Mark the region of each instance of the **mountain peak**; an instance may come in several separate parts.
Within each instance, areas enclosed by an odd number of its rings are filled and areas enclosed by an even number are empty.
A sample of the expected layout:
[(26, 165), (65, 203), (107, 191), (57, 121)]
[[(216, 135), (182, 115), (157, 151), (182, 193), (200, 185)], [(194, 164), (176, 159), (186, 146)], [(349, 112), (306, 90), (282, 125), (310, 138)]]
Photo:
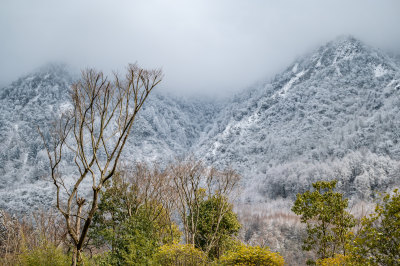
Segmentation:
[(277, 87), (282, 87), (285, 95), (287, 90), (295, 83), (315, 76), (325, 77), (330, 79), (335, 78), (343, 81), (345, 76), (350, 79), (362, 76), (370, 79), (367, 83), (374, 82), (374, 79), (380, 78), (391, 79), (399, 69), (398, 65), (393, 58), (381, 51), (365, 44), (361, 41), (350, 35), (343, 35), (327, 43), (316, 50), (312, 53), (297, 59), (294, 63), (287, 68), (286, 71), (276, 77), (275, 80)]
[(63, 62), (50, 62), (40, 67), (35, 71), (33, 72), (39, 73), (43, 73), (47, 74), (54, 73), (65, 74), (69, 75), (69, 74), (71, 71), (70, 67), (65, 63)]
[(57, 101), (55, 100), (65, 98), (68, 92), (68, 89), (74, 78), (74, 77), (71, 73), (70, 68), (65, 63), (49, 63), (37, 69), (13, 82), (9, 85), (0, 91), (0, 99), (5, 99), (9, 101), (13, 104), (22, 103), (22, 107), (29, 103), (33, 104), (38, 100), (43, 103), (46, 102), (45, 98), (50, 102)]
[(26, 84), (30, 84), (35, 88), (39, 83), (48, 82), (53, 83), (57, 81), (60, 82), (64, 81), (71, 82), (75, 76), (70, 66), (65, 63), (61, 62), (52, 62), (41, 66), (28, 73), (12, 83), (9, 87), (21, 87), (21, 84), (25, 83)]
[(324, 50), (331, 50), (335, 55), (337, 60), (338, 59), (351, 59), (358, 55), (366, 53), (370, 53), (371, 49), (370, 49), (363, 43), (361, 41), (350, 35), (345, 35), (347, 36), (339, 36), (339, 37), (323, 46)]
[(331, 43), (335, 43), (333, 44), (340, 45), (348, 44), (359, 45), (363, 43), (358, 39), (356, 38), (352, 35), (340, 35), (330, 42)]

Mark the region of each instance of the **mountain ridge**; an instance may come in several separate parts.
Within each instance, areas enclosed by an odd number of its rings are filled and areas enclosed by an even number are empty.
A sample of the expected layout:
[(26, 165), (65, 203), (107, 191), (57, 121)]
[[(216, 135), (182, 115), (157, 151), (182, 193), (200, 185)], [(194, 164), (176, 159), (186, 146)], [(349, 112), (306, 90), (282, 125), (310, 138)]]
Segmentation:
[[(260, 87), (237, 96), (230, 106), (219, 114), (216, 120), (221, 127), (215, 127), (205, 142), (199, 145), (200, 151), (209, 163), (226, 164), (233, 160), (240, 171), (250, 178), (249, 183), (255, 184), (252, 190), (262, 191), (265, 196), (272, 195), (285, 197), (288, 193), (275, 193), (274, 189), (264, 189), (271, 183), (263, 184), (258, 181), (271, 179), (269, 172), (276, 172), (276, 167), (284, 168), (285, 163), (289, 172), (291, 163), (296, 162), (308, 164), (312, 162), (319, 164), (327, 160), (344, 158), (351, 152), (365, 149), (382, 156), (389, 155), (390, 159), (397, 161), (400, 155), (397, 134), (399, 122), (398, 113), (399, 99), (399, 66), (392, 59), (381, 52), (365, 45), (352, 37), (344, 37), (328, 43), (311, 54), (297, 60), (271, 81), (263, 83)], [(311, 179), (307, 181), (305, 176), (313, 174), (307, 172), (302, 174), (302, 182), (307, 183), (300, 189), (290, 189), (297, 177), (291, 175), (289, 184), (285, 184), (285, 179), (280, 173), (274, 182), (280, 191), (288, 191), (292, 196), (311, 185)], [(356, 180), (352, 177), (322, 174), (320, 178), (332, 179), (336, 178), (342, 181), (338, 186), (349, 187), (347, 183)], [(362, 197), (368, 197), (366, 192)]]
[[(146, 103), (134, 127), (132, 136), (124, 153), (130, 161), (140, 160), (166, 162), (179, 155), (192, 154), (212, 164), (223, 167), (231, 165), (244, 176), (245, 189), (243, 198), (249, 201), (281, 197), (291, 197), (310, 186), (311, 182), (321, 178), (339, 178), (339, 187), (349, 195), (358, 198), (369, 198), (374, 196), (373, 191), (385, 189), (400, 182), (398, 162), (400, 158), (400, 144), (398, 140), (400, 129), (399, 109), (400, 103), (400, 66), (396, 60), (382, 52), (366, 45), (351, 36), (346, 36), (327, 43), (311, 53), (297, 59), (283, 71), (271, 80), (262, 82), (224, 101), (214, 101), (194, 99), (188, 100), (155, 92)], [(43, 179), (46, 174), (47, 160), (36, 131), (36, 126), (49, 130), (49, 122), (67, 105), (68, 87), (74, 79), (63, 66), (53, 65), (19, 79), (0, 91), (1, 116), (0, 121), (0, 207), (11, 209), (27, 209), (51, 202), (52, 185)]]

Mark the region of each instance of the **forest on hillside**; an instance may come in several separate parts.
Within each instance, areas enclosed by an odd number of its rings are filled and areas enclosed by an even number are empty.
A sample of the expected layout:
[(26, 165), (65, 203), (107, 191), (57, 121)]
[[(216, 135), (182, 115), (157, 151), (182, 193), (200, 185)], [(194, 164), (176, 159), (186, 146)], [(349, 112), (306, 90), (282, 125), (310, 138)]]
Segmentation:
[[(367, 153), (354, 153), (343, 158), (360, 168), (343, 169), (343, 163), (330, 162), (314, 171), (312, 167), (298, 163), (291, 168), (270, 169), (287, 172), (285, 182), (270, 182), (271, 190), (263, 192), (276, 200), (258, 204), (237, 201), (243, 191), (241, 175), (231, 167), (217, 167), (197, 159), (193, 156), (177, 159), (168, 164), (138, 162), (134, 164), (118, 163), (137, 116), (153, 89), (161, 82), (163, 75), (160, 69), (144, 69), (135, 64), (129, 64), (125, 77), (115, 76), (112, 82), (101, 72), (90, 69), (82, 72), (82, 78), (72, 84), (71, 103), (55, 120), (51, 132), (38, 128), (48, 160), (49, 181), (52, 185), (55, 208), (16, 216), (1, 211), (0, 218), (0, 263), (7, 265), (237, 265), (279, 265), (290, 264), (345, 265), (395, 265), (400, 263), (400, 250), (398, 244), (400, 236), (400, 193), (396, 190), (372, 196), (376, 199), (374, 203), (362, 205), (361, 199), (370, 199), (371, 184), (367, 184), (365, 190), (359, 190), (365, 180), (359, 178), (360, 174), (377, 178), (375, 182), (387, 182), (376, 187), (387, 187), (395, 185), (390, 175), (396, 172), (396, 164)], [(295, 187), (305, 183), (288, 178), (303, 170), (312, 186)], [(343, 178), (356, 178), (357, 189), (346, 187)], [(62, 167), (66, 161), (75, 163), (75, 170), (71, 172), (69, 167)], [(343, 177), (339, 180), (332, 178), (326, 180), (328, 175)], [(348, 196), (357, 196), (358, 201), (349, 200)], [(285, 185), (292, 181), (291, 192)]]

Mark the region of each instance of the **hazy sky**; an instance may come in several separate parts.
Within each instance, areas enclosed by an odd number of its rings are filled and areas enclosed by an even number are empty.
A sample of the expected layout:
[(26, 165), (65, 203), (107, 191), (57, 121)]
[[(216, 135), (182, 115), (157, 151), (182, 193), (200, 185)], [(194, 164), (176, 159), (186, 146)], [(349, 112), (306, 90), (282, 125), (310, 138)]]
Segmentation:
[(343, 34), (351, 34), (368, 44), (400, 54), (400, 0), (258, 0), (146, 0), (140, 1), (124, 0), (0, 0), (0, 84), (4, 85), (50, 61), (64, 61), (74, 68), (93, 67), (106, 71), (121, 70), (130, 62), (137, 62), (144, 67), (163, 67), (165, 77), (161, 89), (185, 94), (191, 92), (211, 94), (221, 94), (242, 89), (259, 80), (276, 74), (299, 56)]

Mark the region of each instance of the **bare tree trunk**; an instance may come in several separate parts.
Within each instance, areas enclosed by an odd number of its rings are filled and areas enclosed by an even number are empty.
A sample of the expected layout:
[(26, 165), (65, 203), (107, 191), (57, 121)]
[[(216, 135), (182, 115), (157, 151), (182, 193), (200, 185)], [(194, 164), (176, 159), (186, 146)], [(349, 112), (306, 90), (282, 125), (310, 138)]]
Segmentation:
[[(55, 129), (51, 133), (51, 143), (47, 142), (45, 137), (39, 129), (40, 134), (42, 138), (49, 158), (52, 181), (56, 188), (56, 206), (65, 219), (67, 231), (74, 245), (73, 266), (80, 262), (82, 250), (85, 244), (86, 238), (98, 205), (98, 195), (105, 182), (114, 176), (121, 154), (131, 130), (137, 114), (142, 107), (150, 92), (162, 79), (162, 70), (147, 70), (140, 68), (135, 64), (128, 66), (126, 78), (121, 81), (116, 74), (114, 83), (109, 81), (101, 73), (91, 70), (83, 71), (81, 80), (72, 85), (72, 108), (67, 115), (63, 114), (60, 119), (55, 125)], [(59, 166), (66, 148), (73, 154), (78, 174), (72, 185), (68, 185)], [(81, 191), (81, 184), (87, 179), (91, 179), (93, 193), (91, 198), (86, 198), (89, 191)], [(78, 192), (84, 197), (78, 198)]]
[[(198, 227), (201, 219), (200, 214), (200, 204), (206, 197), (210, 197), (214, 195), (219, 195), (222, 197), (230, 198), (236, 190), (240, 177), (236, 172), (229, 168), (223, 171), (218, 171), (213, 168), (208, 168), (200, 161), (190, 158), (186, 161), (182, 162), (178, 162), (170, 166), (170, 177), (173, 181), (174, 188), (177, 195), (178, 209), (179, 214), (184, 227), (185, 240), (187, 244), (191, 244), (195, 245), (198, 234)], [(213, 224), (215, 229), (207, 241), (204, 251), (209, 252), (215, 245), (218, 242), (217, 235), (220, 229), (220, 225), (222, 220), (228, 211), (231, 205), (226, 201), (221, 201), (218, 207), (217, 214), (214, 218)], [(202, 187), (203, 183), (206, 187)]]

